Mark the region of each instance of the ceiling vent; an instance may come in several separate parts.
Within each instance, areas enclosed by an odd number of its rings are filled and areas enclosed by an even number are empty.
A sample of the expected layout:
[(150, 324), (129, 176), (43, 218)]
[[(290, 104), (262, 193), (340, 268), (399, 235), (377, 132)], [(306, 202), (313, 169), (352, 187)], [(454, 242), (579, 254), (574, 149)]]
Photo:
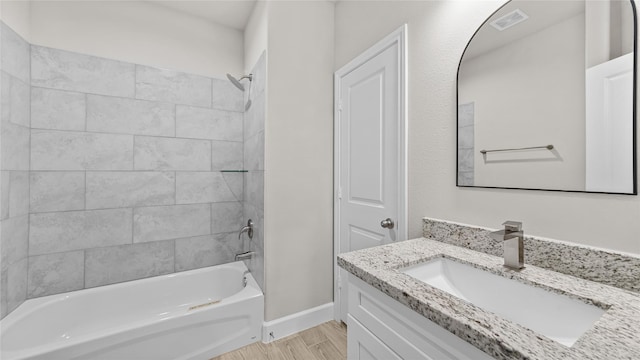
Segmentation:
[(517, 9), (495, 20), (490, 23), (493, 27), (500, 31), (502, 31), (506, 29), (524, 21), (528, 19), (528, 15), (518, 9)]

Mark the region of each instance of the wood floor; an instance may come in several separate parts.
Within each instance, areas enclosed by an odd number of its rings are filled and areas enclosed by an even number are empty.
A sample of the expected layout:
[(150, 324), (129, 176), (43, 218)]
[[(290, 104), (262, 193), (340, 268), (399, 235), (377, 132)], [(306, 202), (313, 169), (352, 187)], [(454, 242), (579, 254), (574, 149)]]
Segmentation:
[(347, 358), (347, 341), (346, 326), (335, 321), (331, 321), (279, 340), (266, 344), (258, 342), (237, 350), (224, 354), (211, 360), (338, 360)]

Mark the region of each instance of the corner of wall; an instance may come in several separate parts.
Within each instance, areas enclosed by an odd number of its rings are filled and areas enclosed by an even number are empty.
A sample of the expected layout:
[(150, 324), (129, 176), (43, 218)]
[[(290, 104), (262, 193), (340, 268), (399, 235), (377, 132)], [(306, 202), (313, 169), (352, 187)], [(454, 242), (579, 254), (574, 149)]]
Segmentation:
[(2, 242), (0, 249), (0, 256), (2, 263), (0, 267), (0, 319), (19, 306), (27, 298), (27, 279), (30, 183), (29, 178), (30, 140), (30, 45), (9, 26), (1, 23), (0, 63), (2, 67), (0, 83), (0, 102), (3, 108), (0, 124), (0, 143), (2, 143), (2, 155), (0, 161), (0, 222)]
[(8, 26), (27, 41), (29, 42), (31, 37), (31, 26), (30, 22), (31, 12), (31, 1), (8, 1), (4, 0), (0, 2), (0, 19)]
[(251, 14), (244, 32), (244, 70), (247, 74), (259, 60), (263, 52), (267, 50), (268, 26), (268, 10), (266, 1), (257, 1)]

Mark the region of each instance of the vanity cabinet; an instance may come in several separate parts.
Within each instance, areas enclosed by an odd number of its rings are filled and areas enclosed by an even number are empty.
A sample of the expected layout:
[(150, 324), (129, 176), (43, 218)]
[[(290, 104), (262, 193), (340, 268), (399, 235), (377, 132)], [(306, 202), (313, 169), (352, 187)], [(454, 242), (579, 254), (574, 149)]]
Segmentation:
[(349, 273), (348, 324), (348, 360), (355, 360), (426, 359), (437, 360), (488, 360), (493, 358), (439, 326)]

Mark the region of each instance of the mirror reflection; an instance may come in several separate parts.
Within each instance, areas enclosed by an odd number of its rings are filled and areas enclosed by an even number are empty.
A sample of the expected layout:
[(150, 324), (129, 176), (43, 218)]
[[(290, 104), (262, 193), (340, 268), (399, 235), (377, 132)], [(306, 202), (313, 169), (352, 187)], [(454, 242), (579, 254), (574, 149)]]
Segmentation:
[(464, 52), (458, 71), (458, 186), (490, 187), (635, 194), (635, 88), (635, 6), (630, 0), (560, 1), (512, 0), (496, 12), (479, 28)]

